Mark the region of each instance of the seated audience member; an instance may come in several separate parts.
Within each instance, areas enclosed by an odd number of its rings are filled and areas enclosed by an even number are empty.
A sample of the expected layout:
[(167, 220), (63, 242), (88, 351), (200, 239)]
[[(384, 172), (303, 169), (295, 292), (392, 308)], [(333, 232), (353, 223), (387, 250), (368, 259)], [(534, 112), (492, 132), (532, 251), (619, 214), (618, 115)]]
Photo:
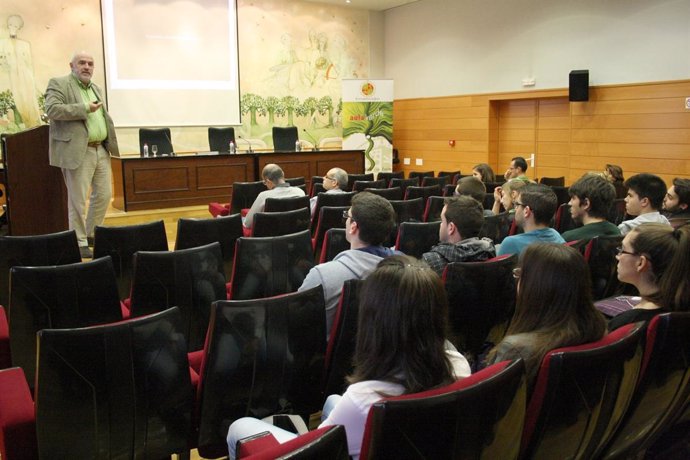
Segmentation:
[(627, 214), (636, 217), (633, 219), (624, 221), (618, 226), (624, 236), (634, 228), (642, 223), (651, 222), (661, 223), (670, 225), (668, 219), (659, 212), (662, 207), (664, 198), (666, 193), (666, 186), (662, 179), (656, 175), (645, 173), (641, 173), (631, 177), (624, 183), (628, 190), (625, 200)]
[(523, 229), (524, 233), (506, 237), (499, 248), (498, 255), (520, 253), (529, 245), (538, 242), (545, 242), (564, 243), (565, 241), (558, 232), (549, 226), (551, 220), (554, 215), (558, 205), (557, 197), (551, 188), (542, 184), (529, 184), (520, 189), (518, 196), (514, 203), (516, 223)]
[(520, 189), (529, 183), (529, 181), (525, 181), (521, 179), (510, 179), (501, 186), (494, 188), (494, 202), (492, 212), (495, 216), (501, 213), (501, 207), (507, 212), (513, 215), (515, 211), (513, 203)]
[(522, 157), (518, 156), (513, 158), (509, 167), (504, 174), (505, 181), (517, 178), (527, 181), (531, 180), (525, 175), (528, 168), (526, 160)]
[(492, 183), (496, 182), (495, 174), (490, 165), (485, 163), (481, 163), (473, 167), (472, 173), (473, 177), (475, 177), (484, 183)]
[(381, 259), (394, 254), (392, 250), (383, 246), (388, 239), (395, 224), (395, 212), (389, 201), (382, 197), (368, 192), (359, 192), (353, 197), (351, 207), (343, 216), (346, 220), (346, 237), (351, 249), (340, 253), (331, 261), (317, 265), (310, 270), (299, 289), (301, 291), (321, 285), (324, 292), (326, 311), (327, 332), (329, 333), (333, 322), (342, 289), (343, 283), (350, 279), (363, 279), (371, 273)]
[[(490, 238), (477, 238), (484, 221), (481, 204), (469, 196), (461, 196), (452, 198), (446, 198), (441, 214), (441, 222), (439, 232), (440, 243), (422, 255), (423, 260), (428, 263), (430, 267), (440, 275), (442, 275), (446, 265), (452, 262), (469, 262), (482, 261), (495, 257), (495, 247)], [(471, 177), (466, 178), (477, 180)]]
[(253, 221), (254, 215), (258, 212), (263, 212), (265, 204), (266, 198), (285, 198), (302, 196), (306, 195), (301, 188), (292, 186), (285, 181), (284, 172), (277, 164), (267, 164), (262, 171), (262, 178), (268, 190), (261, 192), (256, 198), (249, 211), (243, 219), (243, 223), (245, 227), (250, 228), (253, 226)]
[[(469, 196), (473, 198), (481, 204), (483, 204), (486, 193), (486, 187), (483, 182), (475, 177), (469, 176), (460, 179), (457, 184), (455, 189), (454, 196)], [(482, 205), (483, 216), (490, 216), (495, 214), (492, 211), (487, 209), (485, 210)]]
[(556, 243), (538, 243), (530, 246), (525, 250), (514, 273), (517, 283), (517, 292), (515, 312), (504, 339), (488, 353), (487, 364), (519, 358), (524, 360), (528, 385), (531, 392), (542, 360), (546, 353), (556, 348), (583, 344), (601, 339), (607, 330), (604, 318), (594, 307), (591, 296), (591, 281), (587, 264), (581, 254), (573, 248)]
[[(350, 385), (342, 396), (332, 394), (325, 402), (321, 426), (343, 425), (346, 431), (349, 455), (358, 460), (368, 413), (370, 406), (384, 397), (418, 392), (446, 385), (470, 375), (470, 368), (466, 359), (459, 353), (445, 348), (447, 300), (442, 281), (425, 263), (408, 256), (394, 256), (381, 261), (361, 288), (353, 374), (347, 378)], [(234, 459), (236, 440), (268, 430), (281, 443), (294, 438), (294, 434), (257, 419), (243, 418), (236, 421), (230, 426), (227, 438), (230, 457)]]
[(569, 187), (571, 218), (581, 226), (561, 234), (566, 242), (580, 240), (588, 241), (598, 235), (620, 235), (620, 231), (617, 226), (605, 219), (615, 199), (615, 190), (612, 184), (598, 174), (586, 174)]
[(616, 192), (616, 199), (622, 199), (626, 197), (627, 193), (627, 188), (624, 184), (625, 180), (623, 175), (623, 171), (621, 167), (617, 165), (610, 164), (606, 164), (604, 170), (604, 175), (607, 180), (613, 184)]
[(676, 228), (690, 222), (690, 179), (674, 178), (672, 186), (668, 189), (663, 201), (663, 209), (672, 226)]
[(614, 330), (626, 324), (650, 319), (657, 314), (673, 311), (690, 311), (690, 240), (690, 226), (685, 226), (674, 229), (668, 225), (655, 223), (644, 223), (633, 229), (626, 235), (618, 252), (617, 276), (620, 281), (634, 285), (638, 290), (642, 299), (635, 307), (612, 318), (609, 323), (609, 329)]
[[(323, 186), (327, 193), (332, 194), (343, 193), (346, 191), (348, 183), (348, 177), (347, 172), (340, 168), (331, 168), (323, 178)], [(310, 199), (310, 211), (313, 216), (318, 196), (315, 196)]]

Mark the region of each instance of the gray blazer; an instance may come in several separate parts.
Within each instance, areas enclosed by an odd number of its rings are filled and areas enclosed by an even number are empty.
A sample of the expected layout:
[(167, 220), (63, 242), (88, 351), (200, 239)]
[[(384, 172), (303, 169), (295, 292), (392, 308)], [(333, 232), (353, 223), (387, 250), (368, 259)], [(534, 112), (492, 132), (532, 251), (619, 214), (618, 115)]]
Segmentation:
[[(70, 74), (62, 77), (53, 78), (49, 81), (46, 93), (45, 102), (46, 112), (50, 120), (50, 139), (49, 156), (51, 165), (66, 169), (77, 169), (81, 164), (87, 151), (88, 139), (88, 133), (86, 123), (88, 112), (82, 99), (78, 85), (73, 76)], [(105, 116), (108, 135), (102, 145), (111, 155), (118, 156), (119, 152), (115, 130), (113, 122), (104, 105)], [(99, 100), (104, 102), (100, 88), (92, 84), (93, 89)]]

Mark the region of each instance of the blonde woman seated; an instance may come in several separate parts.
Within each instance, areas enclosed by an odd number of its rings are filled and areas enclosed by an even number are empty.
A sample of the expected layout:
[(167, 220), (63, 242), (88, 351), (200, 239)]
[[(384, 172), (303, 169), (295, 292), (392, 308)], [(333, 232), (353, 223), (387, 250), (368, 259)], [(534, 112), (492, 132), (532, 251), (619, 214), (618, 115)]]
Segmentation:
[(665, 224), (653, 223), (644, 223), (630, 231), (623, 240), (618, 252), (617, 276), (620, 281), (634, 285), (640, 293), (641, 301), (632, 309), (617, 315), (609, 321), (609, 330), (614, 330), (626, 324), (650, 319), (658, 314), (673, 311), (690, 311), (690, 280), (688, 276), (690, 272), (690, 227), (686, 225), (675, 229)]
[[(365, 280), (361, 290), (353, 374), (347, 378), (350, 384), (344, 395), (330, 395), (324, 407), (321, 426), (345, 425), (350, 456), (358, 459), (366, 420), (370, 406), (385, 397), (417, 392), (447, 385), (456, 379), (470, 375), (470, 365), (460, 353), (446, 349), (447, 298), (441, 279), (426, 263), (409, 256), (392, 256), (382, 260), (372, 274)], [(268, 430), (281, 444), (297, 436), (261, 420), (246, 417), (235, 421), (229, 428), (227, 439), (230, 459), (234, 458), (237, 440)]]
[(607, 330), (604, 318), (594, 307), (591, 296), (591, 282), (588, 267), (582, 255), (576, 250), (566, 245), (554, 243), (535, 243), (528, 246), (521, 255), (518, 268), (514, 270), (517, 293), (515, 313), (505, 337), (487, 356), (488, 364), (522, 357), (525, 363), (528, 387), (531, 391), (542, 360), (546, 353), (556, 348), (578, 345), (601, 339)]
[(514, 215), (515, 209), (514, 202), (519, 194), (519, 190), (527, 184), (530, 183), (521, 179), (510, 179), (501, 186), (494, 188), (494, 202), (492, 210), (494, 215), (498, 215), (501, 211), (501, 205), (505, 211), (509, 212), (511, 216)]

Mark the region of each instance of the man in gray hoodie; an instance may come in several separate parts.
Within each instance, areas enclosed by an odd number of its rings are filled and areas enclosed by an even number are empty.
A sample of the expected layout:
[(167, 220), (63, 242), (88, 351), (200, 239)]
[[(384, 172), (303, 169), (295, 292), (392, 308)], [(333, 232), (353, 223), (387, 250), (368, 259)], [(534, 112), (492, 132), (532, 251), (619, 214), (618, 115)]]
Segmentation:
[(396, 252), (383, 246), (387, 240), (395, 224), (395, 212), (389, 201), (382, 197), (368, 192), (360, 192), (353, 197), (350, 209), (344, 212), (343, 217), (345, 221), (346, 237), (350, 245), (350, 249), (342, 252), (335, 257), (332, 261), (317, 265), (310, 270), (298, 291), (303, 291), (321, 284), (324, 292), (326, 315), (327, 334), (329, 334), (333, 323), (344, 281), (352, 279), (364, 279), (374, 270), (381, 259)]
[(453, 262), (473, 262), (486, 260), (496, 256), (494, 244), (489, 238), (477, 238), (484, 221), (482, 205), (474, 198), (465, 195), (447, 199), (441, 213), (441, 224), (439, 230), (439, 244), (432, 247), (430, 251), (421, 256), (441, 277), (447, 264)]

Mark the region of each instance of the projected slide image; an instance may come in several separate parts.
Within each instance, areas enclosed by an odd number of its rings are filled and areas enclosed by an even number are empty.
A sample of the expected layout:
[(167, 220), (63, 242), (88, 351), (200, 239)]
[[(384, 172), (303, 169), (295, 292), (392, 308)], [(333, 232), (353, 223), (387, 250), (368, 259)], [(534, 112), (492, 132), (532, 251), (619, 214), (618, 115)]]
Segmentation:
[(105, 27), (110, 79), (113, 87), (145, 88), (151, 86), (145, 81), (155, 81), (156, 88), (220, 88), (226, 86), (235, 86), (236, 64), (236, 39), (234, 11), (226, 0), (144, 2), (140, 0), (105, 0), (103, 5), (107, 23)]

